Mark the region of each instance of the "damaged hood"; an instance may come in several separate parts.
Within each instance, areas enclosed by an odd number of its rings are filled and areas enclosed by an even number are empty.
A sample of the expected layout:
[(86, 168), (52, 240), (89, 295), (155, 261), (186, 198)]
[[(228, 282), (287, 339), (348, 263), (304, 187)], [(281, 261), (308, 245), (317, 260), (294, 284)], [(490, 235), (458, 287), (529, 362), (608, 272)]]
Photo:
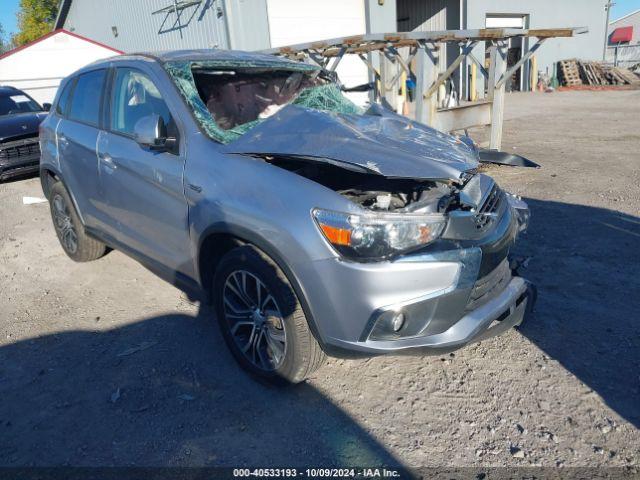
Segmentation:
[(392, 178), (403, 178), (459, 181), (462, 173), (478, 166), (478, 151), (456, 138), (405, 118), (375, 104), (365, 115), (337, 114), (288, 105), (234, 141), (222, 147), (228, 153), (267, 156), (303, 157), (313, 161), (326, 161), (345, 164), (376, 174)]

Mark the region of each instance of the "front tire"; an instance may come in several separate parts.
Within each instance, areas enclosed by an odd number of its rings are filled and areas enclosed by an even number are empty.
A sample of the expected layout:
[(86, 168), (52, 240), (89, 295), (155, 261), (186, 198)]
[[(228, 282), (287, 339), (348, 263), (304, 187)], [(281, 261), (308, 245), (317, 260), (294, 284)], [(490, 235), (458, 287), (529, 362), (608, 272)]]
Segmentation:
[(51, 214), (55, 230), (61, 245), (66, 254), (72, 259), (77, 262), (85, 262), (95, 260), (105, 255), (107, 248), (104, 244), (88, 236), (85, 231), (84, 227), (76, 211), (70, 196), (62, 182), (58, 181), (52, 185), (49, 196)]
[(309, 329), (306, 317), (294, 291), (283, 272), (270, 258), (253, 246), (245, 245), (234, 249), (225, 255), (218, 266), (214, 279), (212, 297), (215, 303), (217, 317), (224, 339), (235, 358), (243, 368), (253, 375), (276, 384), (299, 383), (321, 366), (326, 357), (320, 346)]

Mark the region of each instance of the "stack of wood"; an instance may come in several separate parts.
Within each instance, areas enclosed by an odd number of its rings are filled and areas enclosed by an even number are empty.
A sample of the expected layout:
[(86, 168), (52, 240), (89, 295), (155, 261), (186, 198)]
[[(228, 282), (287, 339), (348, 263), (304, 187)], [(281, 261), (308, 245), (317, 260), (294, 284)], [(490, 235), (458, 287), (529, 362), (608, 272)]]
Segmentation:
[(578, 65), (579, 62), (576, 60), (563, 60), (558, 63), (558, 79), (562, 85), (567, 86), (572, 86), (583, 85), (579, 70)]
[(614, 85), (640, 85), (640, 77), (628, 69), (620, 67), (616, 67), (599, 62), (585, 62), (577, 60), (563, 60), (558, 63), (558, 79), (562, 85), (567, 86), (587, 85), (591, 86)]

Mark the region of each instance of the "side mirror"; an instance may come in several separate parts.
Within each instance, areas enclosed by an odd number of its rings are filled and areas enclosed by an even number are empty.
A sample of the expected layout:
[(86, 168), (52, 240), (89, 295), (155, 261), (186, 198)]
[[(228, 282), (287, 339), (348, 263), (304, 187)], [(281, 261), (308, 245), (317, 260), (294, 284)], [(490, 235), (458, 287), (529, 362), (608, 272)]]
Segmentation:
[(50, 103), (43, 103), (42, 106), (44, 111), (49, 112), (51, 110), (52, 104)]
[(173, 149), (176, 143), (176, 139), (167, 137), (167, 128), (162, 117), (156, 114), (151, 114), (138, 120), (134, 126), (134, 138), (136, 142), (142, 146), (152, 150), (163, 151), (167, 151)]

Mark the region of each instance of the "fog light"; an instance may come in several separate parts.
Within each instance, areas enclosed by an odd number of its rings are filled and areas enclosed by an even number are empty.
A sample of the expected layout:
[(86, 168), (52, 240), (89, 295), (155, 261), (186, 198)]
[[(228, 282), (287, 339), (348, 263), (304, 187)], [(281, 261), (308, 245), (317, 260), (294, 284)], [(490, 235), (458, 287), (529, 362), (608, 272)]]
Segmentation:
[(404, 326), (405, 320), (405, 314), (403, 313), (396, 313), (392, 319), (391, 325), (394, 332), (399, 332), (402, 328)]

